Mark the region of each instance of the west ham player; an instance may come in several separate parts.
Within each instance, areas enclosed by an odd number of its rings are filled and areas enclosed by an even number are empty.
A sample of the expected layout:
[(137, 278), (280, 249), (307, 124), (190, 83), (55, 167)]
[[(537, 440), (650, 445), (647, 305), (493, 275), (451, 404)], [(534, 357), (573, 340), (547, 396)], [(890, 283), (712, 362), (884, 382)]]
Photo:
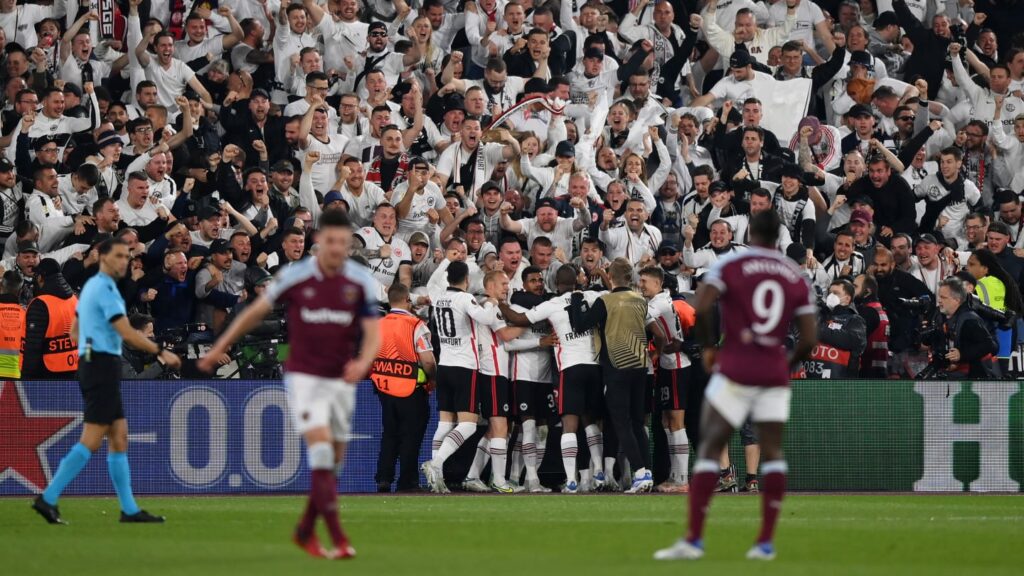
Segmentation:
[[(581, 486), (577, 478), (578, 432), (580, 419), (584, 418), (585, 430), (589, 441), (591, 436), (600, 436), (600, 428), (593, 423), (603, 412), (602, 404), (604, 400), (597, 354), (591, 329), (579, 334), (574, 332), (570, 323), (567, 309), (576, 286), (577, 273), (574, 267), (568, 265), (560, 268), (556, 274), (556, 284), (559, 295), (525, 313), (517, 312), (506, 304), (501, 304), (502, 313), (509, 325), (526, 326), (545, 320), (551, 323), (558, 338), (555, 353), (559, 377), (556, 394), (558, 412), (562, 420), (561, 450), (567, 481), (564, 492), (576, 494)], [(596, 441), (590, 454), (595, 463), (594, 485), (599, 488), (604, 482), (602, 445)], [(591, 305), (600, 295), (596, 292), (583, 292), (586, 302)]]
[[(775, 555), (772, 539), (784, 492), (787, 467), (782, 452), (783, 428), (789, 414), (790, 390), (788, 380), (793, 367), (806, 358), (817, 341), (814, 294), (809, 283), (794, 263), (776, 250), (780, 218), (774, 210), (753, 215), (750, 222), (752, 249), (720, 259), (705, 276), (697, 298), (697, 330), (704, 348), (704, 366), (713, 375), (706, 391), (697, 462), (694, 467), (689, 496), (689, 532), (672, 546), (655, 552), (655, 560), (696, 559), (703, 557), (702, 534), (708, 505), (717, 481), (719, 455), (736, 428), (740, 427), (748, 417), (758, 426), (765, 461), (762, 467), (762, 528), (755, 544), (746, 555), (748, 559), (771, 560)], [(783, 344), (793, 320), (797, 323), (799, 338), (792, 352), (787, 354)], [(715, 308), (717, 300), (723, 335), (720, 349), (718, 344)]]
[[(377, 284), (366, 268), (348, 260), (353, 233), (349, 220), (343, 212), (329, 209), (320, 216), (315, 255), (284, 269), (263, 294), (236, 319), (199, 363), (199, 369), (212, 373), (219, 357), (239, 338), (258, 325), (278, 301), (286, 305), (291, 351), (284, 367), (290, 407), (296, 430), (306, 439), (308, 462), (313, 474), (307, 506), (294, 535), (294, 542), (314, 557), (349, 558), (356, 554), (341, 528), (337, 508), (336, 474), (343, 462), (356, 396), (356, 383), (365, 378), (378, 351), (380, 340), (378, 323)], [(335, 550), (324, 551), (314, 533), (317, 516), (325, 519)]]
[[(526, 472), (525, 489), (532, 493), (551, 492), (548, 488), (541, 485), (538, 474), (538, 465), (541, 460), (546, 437), (549, 396), (553, 394), (551, 372), (551, 349), (559, 341), (545, 320), (532, 325), (529, 331), (506, 343), (506, 350), (512, 354), (511, 370), (513, 385), (513, 406), (520, 420), (522, 433), (522, 457)], [(513, 310), (523, 313), (547, 300), (550, 295), (545, 292), (543, 272), (539, 268), (531, 266), (523, 269), (522, 276), (525, 290), (513, 293), (510, 300)], [(517, 479), (521, 470), (513, 468), (512, 477)]]
[(439, 335), (440, 357), (438, 364), (438, 380), (437, 401), (440, 418), (433, 442), (441, 442), (435, 455), (421, 467), (433, 492), (448, 493), (443, 477), (442, 465), (476, 431), (478, 416), (477, 380), (480, 367), (478, 347), (485, 341), (477, 330), (477, 323), (492, 328), (498, 325), (498, 308), (490, 302), (480, 305), (467, 290), (469, 285), (469, 268), (464, 261), (452, 261), (447, 269), (448, 289), (433, 301), (435, 321)]
[[(658, 491), (671, 493), (688, 491), (687, 478), (689, 466), (689, 444), (684, 424), (686, 393), (686, 387), (690, 379), (690, 359), (683, 353), (678, 351), (666, 352), (660, 353), (656, 379), (659, 394), (658, 398), (662, 406), (663, 422), (668, 440), (671, 470), (668, 480), (658, 487)], [(659, 267), (646, 267), (639, 272), (639, 291), (648, 301), (648, 324), (656, 323), (669, 341), (683, 341), (683, 330), (681, 321), (668, 290), (663, 288), (664, 273)]]

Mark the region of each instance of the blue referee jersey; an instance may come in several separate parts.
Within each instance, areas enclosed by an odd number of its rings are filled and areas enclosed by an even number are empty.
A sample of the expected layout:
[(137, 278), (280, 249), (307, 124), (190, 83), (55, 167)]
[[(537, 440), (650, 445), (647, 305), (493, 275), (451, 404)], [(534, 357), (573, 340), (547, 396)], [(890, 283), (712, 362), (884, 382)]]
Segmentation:
[(122, 338), (111, 323), (126, 315), (126, 306), (113, 278), (103, 272), (99, 272), (86, 282), (79, 297), (77, 312), (79, 331), (78, 348), (80, 357), (85, 358), (87, 346), (91, 345), (92, 352), (111, 354), (120, 356), (122, 352)]

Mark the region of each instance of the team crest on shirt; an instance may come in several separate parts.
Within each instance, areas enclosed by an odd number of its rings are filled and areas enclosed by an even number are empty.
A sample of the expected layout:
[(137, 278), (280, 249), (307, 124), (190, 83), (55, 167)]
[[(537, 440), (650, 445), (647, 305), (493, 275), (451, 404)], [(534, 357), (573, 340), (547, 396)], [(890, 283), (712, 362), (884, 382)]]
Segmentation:
[(435, 200), (433, 196), (431, 196), (426, 198), (426, 202), (428, 207), (433, 208)]
[(1007, 112), (1013, 112), (1015, 109), (1015, 105), (1014, 105), (1010, 103), (1005, 103), (1005, 108)]
[(935, 200), (940, 199), (942, 195), (937, 185), (933, 185), (928, 188), (927, 194), (930, 199)]
[(302, 297), (306, 299), (312, 299), (315, 295), (315, 289), (312, 287), (305, 287), (302, 292)]
[(359, 293), (358, 289), (354, 286), (346, 286), (343, 290), (343, 297), (346, 303), (347, 304), (351, 304), (357, 301), (359, 297)]

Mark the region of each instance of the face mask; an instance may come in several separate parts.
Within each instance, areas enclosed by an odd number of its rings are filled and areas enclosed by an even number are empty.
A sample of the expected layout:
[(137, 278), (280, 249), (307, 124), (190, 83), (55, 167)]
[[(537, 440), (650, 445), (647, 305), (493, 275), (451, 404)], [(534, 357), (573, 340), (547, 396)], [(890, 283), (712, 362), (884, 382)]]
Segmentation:
[(840, 304), (840, 297), (834, 293), (830, 293), (824, 300), (826, 305), (830, 310), (835, 308), (836, 306)]

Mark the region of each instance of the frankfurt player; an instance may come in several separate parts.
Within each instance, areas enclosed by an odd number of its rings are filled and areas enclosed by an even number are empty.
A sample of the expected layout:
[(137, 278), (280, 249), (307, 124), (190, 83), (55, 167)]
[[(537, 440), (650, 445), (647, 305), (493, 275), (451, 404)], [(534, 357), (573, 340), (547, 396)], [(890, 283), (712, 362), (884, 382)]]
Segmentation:
[(498, 325), (498, 308), (490, 302), (480, 305), (467, 290), (469, 283), (469, 267), (464, 261), (452, 261), (447, 270), (448, 289), (433, 302), (435, 321), (439, 335), (440, 357), (438, 364), (438, 376), (437, 403), (440, 416), (434, 440), (442, 439), (436, 454), (431, 460), (424, 463), (421, 468), (432, 491), (440, 493), (448, 492), (443, 476), (443, 464), (453, 454), (476, 432), (478, 417), (477, 381), (480, 367), (479, 347), (485, 342), (477, 330), (477, 324), (493, 328)]
[(127, 274), (130, 258), (128, 245), (119, 239), (108, 239), (99, 245), (99, 272), (87, 281), (82, 291), (70, 332), (72, 339), (77, 342), (80, 361), (78, 375), (84, 403), (84, 425), (80, 439), (62, 460), (55, 475), (46, 489), (33, 503), (32, 507), (50, 524), (63, 524), (57, 504), (61, 494), (87, 464), (92, 454), (102, 446), (105, 437), (108, 441), (108, 470), (121, 507), (120, 522), (125, 523), (162, 523), (165, 519), (140, 509), (134, 499), (131, 487), (129, 463), (127, 458), (128, 430), (120, 393), (122, 343), (126, 342), (135, 349), (154, 354), (172, 368), (180, 367), (180, 359), (132, 327), (126, 314), (125, 304), (115, 283)]
[[(684, 424), (686, 392), (686, 386), (690, 379), (690, 360), (684, 353), (677, 351), (665, 352), (660, 353), (656, 379), (663, 416), (663, 424), (667, 432), (670, 461), (670, 474), (667, 481), (658, 486), (658, 491), (671, 493), (688, 491), (687, 478), (689, 466), (689, 443)], [(648, 324), (656, 323), (668, 340), (682, 342), (683, 331), (679, 316), (668, 290), (663, 289), (664, 273), (659, 267), (645, 267), (639, 272), (639, 290), (648, 301)]]
[[(527, 326), (545, 320), (551, 323), (558, 338), (555, 351), (559, 379), (556, 392), (558, 412), (562, 419), (561, 452), (567, 480), (564, 492), (571, 494), (579, 492), (580, 485), (577, 478), (578, 432), (581, 417), (584, 421), (589, 441), (591, 435), (600, 435), (600, 429), (593, 423), (603, 412), (604, 398), (598, 361), (592, 330), (577, 334), (573, 331), (567, 310), (577, 281), (577, 273), (573, 267), (568, 265), (560, 268), (556, 274), (556, 284), (559, 295), (523, 313), (517, 312), (505, 304), (501, 304), (502, 314), (510, 325)], [(591, 458), (597, 463), (593, 485), (597, 488), (604, 484), (603, 457), (598, 451), (591, 451)], [(600, 295), (596, 292), (583, 292), (584, 298), (591, 305)]]
[[(765, 461), (762, 467), (762, 528), (754, 546), (747, 553), (747, 559), (770, 560), (774, 558), (773, 534), (785, 488), (786, 465), (782, 451), (783, 429), (789, 415), (790, 390), (788, 380), (793, 367), (806, 358), (817, 341), (814, 294), (808, 281), (793, 262), (785, 258), (776, 248), (780, 219), (776, 211), (765, 211), (752, 216), (750, 224), (752, 249), (722, 258), (707, 272), (697, 297), (697, 330), (704, 348), (704, 366), (713, 375), (705, 393), (698, 459), (694, 467), (689, 496), (689, 532), (672, 546), (658, 551), (654, 556), (658, 560), (699, 559), (704, 555), (702, 535), (707, 509), (717, 481), (719, 455), (733, 433), (749, 416), (759, 429)], [(794, 318), (799, 332), (798, 342), (788, 356), (783, 344)], [(716, 300), (721, 317), (722, 345), (718, 348), (715, 308)]]
[[(366, 268), (348, 260), (353, 233), (348, 217), (342, 212), (330, 209), (320, 216), (315, 255), (284, 269), (264, 293), (233, 322), (198, 365), (201, 370), (212, 372), (216, 365), (216, 359), (244, 334), (256, 327), (278, 302), (286, 304), (290, 350), (285, 366), (285, 381), (295, 428), (306, 439), (308, 463), (312, 471), (311, 489), (307, 506), (294, 535), (294, 542), (312, 556), (339, 559), (355, 557), (355, 551), (341, 528), (337, 510), (337, 475), (343, 462), (356, 398), (356, 383), (365, 378), (378, 351), (380, 342), (376, 282)], [(314, 532), (317, 516), (324, 517), (335, 549), (327, 551), (322, 548)]]

